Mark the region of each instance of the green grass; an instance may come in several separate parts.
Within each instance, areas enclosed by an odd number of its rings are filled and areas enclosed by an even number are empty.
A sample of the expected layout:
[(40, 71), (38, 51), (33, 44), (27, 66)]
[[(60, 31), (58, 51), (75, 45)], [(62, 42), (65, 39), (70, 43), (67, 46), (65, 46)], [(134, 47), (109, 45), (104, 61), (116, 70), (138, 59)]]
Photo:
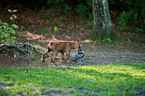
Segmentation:
[(51, 93), (62, 94), (62, 96), (67, 94), (69, 95), (76, 96), (86, 96), (84, 95), (91, 96), (97, 95), (100, 96), (132, 96), (137, 94), (141, 94), (136, 90), (143, 90), (144, 94), (145, 92), (145, 63), (139, 64), (134, 64), (130, 63), (132, 64), (119, 64), (97, 65), (92, 66), (70, 67), (65, 68), (55, 67), (42, 68), (38, 67), (36, 68), (24, 67), (25, 68), (19, 67), (0, 67), (0, 96), (4, 96), (8, 95), (13, 96), (20, 94), (27, 96), (27, 95), (32, 96), (38, 96), (43, 94), (52, 96), (51, 95)]

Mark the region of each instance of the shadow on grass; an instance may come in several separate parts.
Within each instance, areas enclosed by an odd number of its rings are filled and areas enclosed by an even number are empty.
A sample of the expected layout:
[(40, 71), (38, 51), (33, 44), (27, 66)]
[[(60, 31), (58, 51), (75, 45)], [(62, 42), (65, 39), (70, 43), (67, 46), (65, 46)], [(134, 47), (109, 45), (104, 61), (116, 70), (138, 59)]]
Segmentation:
[(7, 96), (8, 94), (4, 89), (0, 87), (0, 96)]
[(0, 96), (7, 96), (8, 94), (2, 87), (8, 86), (5, 84), (0, 82)]

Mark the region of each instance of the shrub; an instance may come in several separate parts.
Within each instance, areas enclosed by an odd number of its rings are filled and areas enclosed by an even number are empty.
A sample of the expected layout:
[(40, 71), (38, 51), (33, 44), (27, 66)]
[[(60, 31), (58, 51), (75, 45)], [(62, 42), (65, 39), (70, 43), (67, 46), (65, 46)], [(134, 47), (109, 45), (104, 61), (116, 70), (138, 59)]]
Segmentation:
[[(14, 36), (11, 35), (14, 34), (15, 34), (15, 30), (13, 30), (18, 28), (19, 27), (15, 24), (13, 24), (9, 25), (8, 23), (0, 21), (0, 44), (5, 43), (11, 44), (10, 43), (14, 44), (15, 42), (16, 37)], [(8, 12), (12, 13), (12, 15), (10, 18), (10, 20), (13, 20), (17, 18), (17, 17), (18, 16), (14, 15), (13, 14), (14, 13), (18, 10), (12, 10), (8, 9)]]
[(77, 11), (80, 15), (82, 18), (86, 17), (86, 13), (88, 10), (88, 9), (85, 5), (81, 4), (77, 6), (79, 7), (78, 8)]

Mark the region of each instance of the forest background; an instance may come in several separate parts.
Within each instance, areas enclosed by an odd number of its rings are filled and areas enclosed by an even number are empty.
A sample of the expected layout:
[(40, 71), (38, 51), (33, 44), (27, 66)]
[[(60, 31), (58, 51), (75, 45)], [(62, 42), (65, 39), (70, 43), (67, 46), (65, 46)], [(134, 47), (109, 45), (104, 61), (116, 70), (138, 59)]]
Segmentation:
[[(19, 41), (23, 40), (22, 37), (25, 37), (24, 40), (34, 38), (32, 39), (55, 37), (59, 39), (74, 40), (81, 41), (79, 40), (84, 40), (89, 42), (92, 38), (93, 28), (93, 0), (59, 0), (20, 0), (22, 1), (16, 0), (1, 0), (0, 3), (0, 14), (1, 12), (0, 18), (1, 22), (7, 23), (9, 27), (7, 27), (14, 31), (12, 31), (5, 35), (1, 33), (1, 43), (3, 43), (7, 41), (10, 42), (14, 43), (16, 41), (14, 40)], [(107, 39), (102, 41), (105, 42), (109, 43), (120, 42), (125, 42), (133, 44), (134, 42), (138, 44), (140, 43), (144, 43), (145, 41), (144, 37), (145, 33), (145, 1), (143, 0), (117, 0), (119, 1), (112, 0), (108, 0), (110, 13), (113, 27), (113, 30), (117, 36), (118, 37), (114, 40), (109, 39), (111, 38), (105, 38)], [(6, 26), (1, 23), (1, 27)], [(0, 32), (4, 32), (3, 28)], [(42, 36), (43, 33), (47, 37)], [(12, 38), (8, 37), (12, 35)], [(14, 36), (11, 34), (15, 34)], [(27, 34), (27, 36), (23, 35)], [(7, 10), (10, 9), (9, 11)], [(32, 35), (34, 36), (29, 36)], [(16, 37), (17, 39), (14, 38)]]

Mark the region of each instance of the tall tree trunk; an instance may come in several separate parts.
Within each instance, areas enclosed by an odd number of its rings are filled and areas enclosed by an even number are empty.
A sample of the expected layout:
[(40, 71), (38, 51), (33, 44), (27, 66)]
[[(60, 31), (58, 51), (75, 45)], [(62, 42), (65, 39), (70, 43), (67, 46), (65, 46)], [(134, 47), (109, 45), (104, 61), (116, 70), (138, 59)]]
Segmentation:
[(105, 40), (108, 38), (112, 39), (110, 38), (112, 38), (111, 34), (112, 36), (112, 26), (110, 17), (108, 4), (108, 0), (93, 0), (93, 8), (94, 22), (94, 26), (92, 39), (95, 41), (96, 40)]

